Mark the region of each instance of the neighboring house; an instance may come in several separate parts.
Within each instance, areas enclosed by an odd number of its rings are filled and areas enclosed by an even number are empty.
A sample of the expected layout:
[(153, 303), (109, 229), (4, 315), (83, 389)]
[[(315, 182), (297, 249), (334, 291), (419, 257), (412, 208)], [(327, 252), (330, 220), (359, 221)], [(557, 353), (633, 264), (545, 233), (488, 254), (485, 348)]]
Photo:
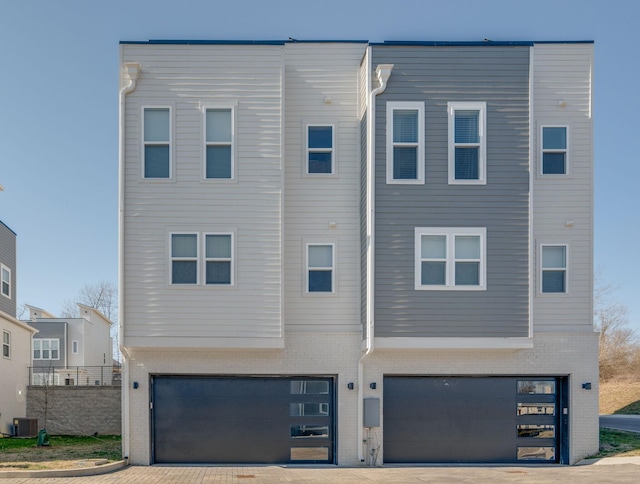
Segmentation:
[(123, 446), (130, 463), (327, 463), (340, 465), (453, 462), (514, 463), (574, 463), (598, 449), (598, 339), (592, 325), (593, 175), (592, 42), (297, 42), (151, 41), (121, 43), (120, 144), (120, 340), (123, 356)]
[(0, 433), (11, 434), (11, 427), (14, 418), (24, 418), (26, 414), (26, 388), (28, 384), (28, 369), (30, 361), (31, 336), (38, 331), (16, 319), (16, 234), (0, 220), (0, 269), (2, 273), (2, 287), (0, 293), (0, 330), (1, 336), (0, 379), (2, 386), (0, 393)]
[(113, 373), (110, 369), (113, 363), (110, 330), (112, 323), (98, 310), (82, 304), (78, 304), (80, 318), (58, 318), (42, 309), (27, 305), (30, 319), (27, 323), (39, 331), (37, 337), (33, 337), (31, 356), (32, 361), (31, 384), (36, 385), (46, 384), (53, 385), (112, 385)]

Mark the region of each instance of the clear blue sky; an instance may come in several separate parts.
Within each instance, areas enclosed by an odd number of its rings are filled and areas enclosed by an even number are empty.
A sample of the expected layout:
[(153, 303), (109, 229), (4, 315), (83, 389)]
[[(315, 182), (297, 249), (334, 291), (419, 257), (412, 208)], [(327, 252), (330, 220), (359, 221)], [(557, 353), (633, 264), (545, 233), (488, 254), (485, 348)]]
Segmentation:
[(373, 40), (595, 40), (595, 82), (594, 86), (596, 223), (595, 261), (607, 281), (617, 285), (616, 297), (630, 308), (633, 327), (640, 329), (640, 248), (639, 202), (634, 199), (640, 177), (640, 161), (635, 143), (640, 135), (637, 111), (640, 106), (640, 56), (637, 44), (640, 3), (636, 0), (542, 0), (530, 1), (508, 0), (325, 0), (318, 2), (295, 0), (102, 0), (0, 0), (0, 176), (0, 218), (18, 234), (18, 304), (27, 303), (58, 313), (63, 302), (73, 297), (84, 284), (105, 280), (117, 282), (118, 42), (122, 40), (175, 39), (356, 39)]

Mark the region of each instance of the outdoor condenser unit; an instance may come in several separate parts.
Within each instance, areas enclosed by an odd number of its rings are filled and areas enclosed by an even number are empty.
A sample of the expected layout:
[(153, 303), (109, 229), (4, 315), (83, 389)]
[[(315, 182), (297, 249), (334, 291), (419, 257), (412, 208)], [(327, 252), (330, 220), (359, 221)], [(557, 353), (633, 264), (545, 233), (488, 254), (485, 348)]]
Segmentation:
[(20, 418), (13, 418), (14, 433), (16, 437), (36, 437), (38, 434), (38, 419)]

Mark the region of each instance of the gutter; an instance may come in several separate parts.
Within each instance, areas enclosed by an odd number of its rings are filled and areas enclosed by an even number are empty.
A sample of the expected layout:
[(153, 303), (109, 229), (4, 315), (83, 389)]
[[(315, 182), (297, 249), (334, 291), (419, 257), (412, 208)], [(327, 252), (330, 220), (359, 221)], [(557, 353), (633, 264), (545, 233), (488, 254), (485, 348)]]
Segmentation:
[(134, 91), (141, 71), (140, 63), (124, 63), (120, 78), (126, 83), (119, 91), (119, 123), (118, 127), (119, 137), (119, 197), (118, 202), (119, 206), (118, 223), (119, 230), (118, 243), (119, 262), (118, 267), (118, 298), (119, 316), (118, 321), (119, 349), (123, 357), (122, 367), (123, 371), (122, 378), (122, 449), (124, 460), (128, 459), (130, 446), (129, 429), (130, 420), (129, 399), (129, 370), (128, 366), (129, 354), (124, 344), (124, 330), (123, 326), (124, 316), (123, 303), (124, 261), (123, 257), (124, 241), (124, 174), (125, 152), (124, 142), (125, 108), (125, 101), (126, 95)]
[[(366, 205), (367, 247), (367, 276), (366, 307), (367, 313), (365, 351), (358, 363), (358, 410), (357, 414), (358, 424), (358, 457), (360, 462), (364, 463), (364, 444), (363, 440), (364, 428), (363, 418), (364, 378), (364, 361), (374, 352), (374, 289), (373, 285), (374, 277), (374, 267), (375, 201), (375, 106), (376, 96), (384, 92), (387, 86), (387, 82), (394, 66), (393, 64), (379, 64), (376, 69), (376, 76), (380, 85), (369, 93), (367, 116), (367, 171), (366, 175), (367, 195)], [(367, 70), (371, 73), (371, 47), (368, 48)]]

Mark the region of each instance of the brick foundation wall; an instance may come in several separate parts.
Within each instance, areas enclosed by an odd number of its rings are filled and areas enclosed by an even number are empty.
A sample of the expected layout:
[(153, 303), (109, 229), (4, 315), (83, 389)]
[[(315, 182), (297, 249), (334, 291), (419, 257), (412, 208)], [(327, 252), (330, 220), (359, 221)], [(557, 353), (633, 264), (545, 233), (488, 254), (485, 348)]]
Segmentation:
[[(29, 386), (27, 393), (27, 418), (37, 418), (39, 428), (46, 427), (48, 433), (54, 435), (92, 435), (96, 432), (100, 435), (121, 435), (121, 387), (117, 386)], [(45, 423), (45, 405), (47, 409), (47, 418)]]

